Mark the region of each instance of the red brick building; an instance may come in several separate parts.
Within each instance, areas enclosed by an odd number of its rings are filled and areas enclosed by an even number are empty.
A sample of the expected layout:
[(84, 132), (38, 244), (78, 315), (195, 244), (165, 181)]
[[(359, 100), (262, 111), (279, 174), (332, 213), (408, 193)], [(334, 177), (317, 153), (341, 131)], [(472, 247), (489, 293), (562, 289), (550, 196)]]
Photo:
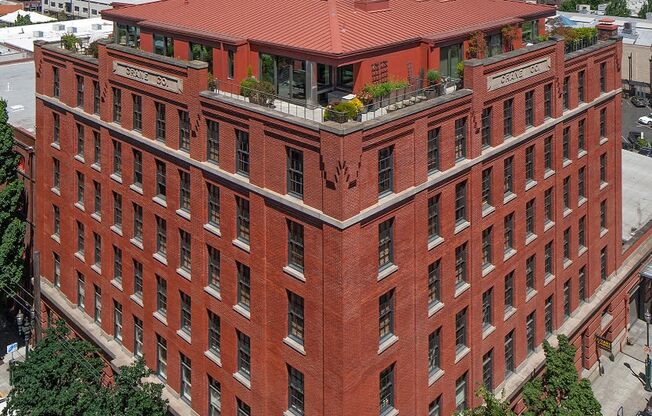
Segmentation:
[[(46, 312), (66, 317), (77, 331), (100, 345), (114, 367), (141, 353), (169, 388), (172, 412), (179, 414), (396, 415), (445, 415), (480, 402), (472, 393), (483, 382), (498, 392), (504, 389), (518, 407), (518, 391), (540, 364), (542, 339), (559, 332), (581, 345), (577, 365), (591, 370), (597, 361), (594, 334), (616, 339), (626, 326), (624, 301), (608, 307), (613, 324), (605, 328), (583, 319), (601, 315), (622, 275), (620, 155), (620, 42), (605, 27), (601, 37), (580, 50), (557, 39), (538, 42), (545, 17), (555, 13), (551, 7), (499, 0), (479, 10), (474, 0), (448, 2), (393, 0), (248, 2), (226, 1), (215, 12), (202, 0), (174, 0), (102, 12), (116, 23), (115, 42), (101, 41), (98, 59), (61, 50), (58, 45), (36, 43), (37, 91), (37, 236)], [(389, 80), (406, 80), (386, 98), (349, 122), (324, 121), (324, 104)], [(249, 75), (271, 82), (276, 97), (265, 104), (240, 95), (239, 82)], [(477, 45), (470, 35), (481, 30), (486, 40), (485, 59), (465, 60), (462, 80), (456, 80), (458, 65)], [(423, 78), (434, 68), (445, 81), (430, 88)]]

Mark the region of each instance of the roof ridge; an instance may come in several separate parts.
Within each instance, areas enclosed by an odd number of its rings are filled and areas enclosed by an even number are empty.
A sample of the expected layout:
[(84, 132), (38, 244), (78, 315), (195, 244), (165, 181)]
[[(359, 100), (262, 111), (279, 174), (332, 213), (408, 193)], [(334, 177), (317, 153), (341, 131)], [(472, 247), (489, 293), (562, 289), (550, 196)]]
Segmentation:
[(342, 52), (342, 43), (340, 33), (340, 28), (338, 16), (337, 11), (337, 7), (336, 0), (327, 0), (328, 4), (328, 15), (330, 31), (331, 45), (333, 52), (337, 53)]

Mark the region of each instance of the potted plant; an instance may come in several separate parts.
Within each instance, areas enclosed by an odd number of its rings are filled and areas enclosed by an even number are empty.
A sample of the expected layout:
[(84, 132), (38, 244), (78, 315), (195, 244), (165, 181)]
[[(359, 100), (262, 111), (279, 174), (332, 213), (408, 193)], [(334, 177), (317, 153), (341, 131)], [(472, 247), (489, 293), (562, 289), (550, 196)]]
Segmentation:
[(441, 75), (439, 71), (431, 69), (427, 73), (426, 77), (428, 82), (428, 86), (426, 89), (426, 97), (429, 99), (436, 97), (440, 95)]
[(470, 59), (479, 59), (483, 58), (487, 45), (485, 35), (480, 31), (476, 31), (470, 35), (468, 42), (467, 53), (467, 57)]
[(274, 88), (272, 84), (266, 81), (259, 81), (252, 77), (248, 77), (240, 82), (240, 95), (249, 99), (250, 102), (256, 104), (269, 107), (273, 104), (274, 98)]
[(501, 32), (503, 39), (504, 51), (507, 52), (513, 50), (513, 43), (517, 36), (517, 28), (513, 25), (509, 25), (502, 28)]
[(345, 123), (350, 120), (358, 120), (359, 113), (357, 104), (352, 101), (335, 102), (330, 104), (325, 108), (324, 114), (324, 120), (326, 121), (330, 120), (339, 123)]

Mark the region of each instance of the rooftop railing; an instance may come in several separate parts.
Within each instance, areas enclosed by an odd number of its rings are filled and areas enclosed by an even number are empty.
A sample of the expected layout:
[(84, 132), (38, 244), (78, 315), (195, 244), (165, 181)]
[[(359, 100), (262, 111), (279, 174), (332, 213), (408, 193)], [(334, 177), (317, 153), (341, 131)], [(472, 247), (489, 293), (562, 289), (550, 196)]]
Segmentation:
[(565, 53), (567, 54), (578, 51), (593, 45), (597, 44), (598, 40), (597, 34), (589, 38), (584, 38), (573, 40), (565, 40)]

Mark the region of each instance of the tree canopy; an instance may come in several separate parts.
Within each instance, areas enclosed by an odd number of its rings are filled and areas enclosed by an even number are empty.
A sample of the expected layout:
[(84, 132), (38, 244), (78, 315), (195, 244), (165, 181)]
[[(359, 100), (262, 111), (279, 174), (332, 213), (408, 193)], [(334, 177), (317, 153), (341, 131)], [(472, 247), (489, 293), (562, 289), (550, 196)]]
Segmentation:
[(645, 19), (646, 17), (646, 13), (651, 12), (652, 12), (652, 5), (651, 0), (647, 0), (642, 6), (638, 13), (638, 17), (641, 18)]
[(32, 24), (30, 15), (26, 14), (22, 16), (19, 12), (13, 26), (19, 26), (28, 25)]
[(604, 13), (609, 16), (617, 16), (628, 17), (631, 15), (631, 11), (628, 9), (626, 0), (612, 0), (608, 5)]

